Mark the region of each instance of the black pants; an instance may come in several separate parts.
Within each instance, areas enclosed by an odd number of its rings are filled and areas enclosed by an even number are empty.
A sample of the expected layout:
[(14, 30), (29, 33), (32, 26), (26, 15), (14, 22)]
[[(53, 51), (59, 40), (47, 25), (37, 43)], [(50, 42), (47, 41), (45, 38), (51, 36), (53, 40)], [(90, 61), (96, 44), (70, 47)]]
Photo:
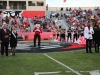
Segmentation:
[(84, 35), (85, 34), (81, 33), (80, 36), (83, 37)]
[(77, 34), (77, 40), (79, 38), (80, 34)]
[(99, 53), (99, 45), (100, 45), (99, 41), (95, 41), (95, 52), (98, 53)]
[(58, 37), (61, 35), (57, 34), (57, 40), (58, 38)]
[(92, 34), (93, 38), (92, 43), (93, 41), (93, 45), (94, 43), (95, 45), (94, 34)]
[(64, 42), (65, 40), (65, 34), (61, 34), (60, 38), (61, 36), (61, 41)]
[[(91, 49), (92, 43), (92, 39), (86, 39), (86, 50), (87, 54), (88, 52), (92, 53)], [(88, 49), (89, 47), (89, 51)]]
[(38, 37), (38, 46), (40, 46), (40, 43), (41, 39), (40, 35), (36, 34), (34, 36), (34, 47), (36, 47), (36, 40)]
[(77, 34), (74, 34), (73, 37), (73, 43), (76, 38), (76, 42), (78, 38)]
[(72, 38), (71, 34), (68, 34), (67, 43), (70, 37), (70, 41)]
[(6, 43), (1, 43), (1, 55), (4, 55), (4, 49), (5, 47), (6, 56), (8, 56), (8, 50), (9, 42), (4, 42)]

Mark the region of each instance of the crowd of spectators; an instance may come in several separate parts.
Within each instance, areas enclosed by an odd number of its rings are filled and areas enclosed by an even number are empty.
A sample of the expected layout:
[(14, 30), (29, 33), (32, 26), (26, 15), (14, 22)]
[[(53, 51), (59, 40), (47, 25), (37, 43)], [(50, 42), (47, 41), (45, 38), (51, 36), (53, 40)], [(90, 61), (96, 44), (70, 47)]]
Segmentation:
[[(33, 27), (34, 27), (36, 23), (40, 23), (42, 28), (44, 29), (42, 30), (46, 32), (50, 32), (54, 29), (57, 29), (62, 28), (58, 26), (55, 22), (56, 19), (59, 19), (57, 20), (64, 18), (66, 21), (66, 26), (68, 23), (69, 27), (74, 28), (83, 28), (81, 27), (85, 28), (83, 27), (88, 23), (86, 22), (91, 21), (91, 25), (95, 24), (94, 23), (94, 22), (98, 22), (99, 26), (100, 24), (100, 11), (99, 7), (97, 8), (96, 8), (93, 10), (90, 9), (86, 10), (84, 8), (84, 10), (80, 8), (78, 9), (74, 8), (76, 9), (68, 8), (66, 8), (66, 10), (67, 12), (62, 14), (62, 13), (55, 12), (51, 11), (51, 13), (49, 15), (41, 17), (37, 16), (33, 17), (30, 21), (27, 17), (26, 19), (23, 17), (19, 17), (15, 16), (15, 18), (9, 17), (11, 16), (7, 16), (4, 18), (0, 17), (0, 25), (2, 25), (2, 24), (5, 20), (8, 25), (8, 29), (11, 25), (14, 25), (17, 31), (22, 32), (30, 32), (31, 30), (31, 25), (33, 25)], [(97, 12), (95, 13), (92, 12)]]
[(69, 8), (71, 9), (66, 8), (66, 11), (69, 11), (69, 13), (64, 13), (64, 15), (66, 19), (66, 21), (69, 25), (69, 27), (76, 28), (81, 28), (85, 26), (86, 26), (87, 22), (91, 22), (91, 25), (94, 25), (95, 22), (99, 24), (100, 24), (100, 11), (99, 7), (95, 8), (94, 10), (90, 9), (86, 10), (84, 8), (84, 10), (80, 8), (78, 9), (73, 9)]
[(54, 28), (57, 28), (57, 26), (56, 26), (54, 21), (52, 17), (51, 19), (49, 16), (44, 17), (46, 16), (40, 17), (36, 16), (32, 18), (19, 17), (15, 16), (13, 19), (10, 15), (9, 17), (7, 16), (3, 18), (1, 16), (0, 19), (0, 24), (1, 26), (3, 22), (6, 22), (8, 26), (9, 29), (11, 26), (12, 25), (14, 25), (16, 30), (20, 32), (31, 32), (31, 26), (32, 24), (33, 26), (32, 27), (34, 27), (36, 23), (40, 23), (42, 28), (43, 28), (43, 31), (46, 32), (52, 32), (50, 31)]
[(13, 24), (15, 28), (17, 31), (23, 31), (21, 32), (29, 31), (31, 31), (27, 29), (31, 26), (29, 26), (29, 21), (28, 20), (24, 21), (23, 22), (23, 18), (24, 17), (20, 18), (16, 16), (14, 17), (16, 18), (9, 17), (11, 16), (8, 16), (4, 17), (0, 17), (0, 24), (1, 26), (3, 22), (6, 22), (7, 23), (7, 27), (10, 28)]

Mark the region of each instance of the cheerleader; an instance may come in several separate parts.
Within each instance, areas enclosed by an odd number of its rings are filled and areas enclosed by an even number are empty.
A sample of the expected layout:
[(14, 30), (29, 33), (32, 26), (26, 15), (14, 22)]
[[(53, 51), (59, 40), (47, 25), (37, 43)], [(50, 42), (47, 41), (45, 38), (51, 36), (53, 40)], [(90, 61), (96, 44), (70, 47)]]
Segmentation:
[(77, 33), (77, 40), (80, 36), (80, 32), (82, 31), (78, 30)]
[(84, 35), (84, 29), (82, 27), (81, 30), (80, 36), (83, 37)]
[(61, 40), (61, 42), (65, 42), (65, 31), (67, 30), (63, 29), (61, 31), (61, 36), (60, 34)]
[(72, 34), (71, 36), (72, 31), (70, 27), (69, 30), (67, 32), (68, 36), (67, 34), (67, 43), (70, 38), (71, 41), (72, 37)]
[(60, 38), (60, 30), (57, 30), (57, 40), (58, 38), (59, 36)]
[(73, 36), (73, 41), (74, 43), (76, 39), (77, 42), (77, 30), (75, 28), (73, 32), (74, 33)]
[(78, 26), (76, 30), (77, 30), (77, 39), (79, 39), (80, 35), (80, 27)]

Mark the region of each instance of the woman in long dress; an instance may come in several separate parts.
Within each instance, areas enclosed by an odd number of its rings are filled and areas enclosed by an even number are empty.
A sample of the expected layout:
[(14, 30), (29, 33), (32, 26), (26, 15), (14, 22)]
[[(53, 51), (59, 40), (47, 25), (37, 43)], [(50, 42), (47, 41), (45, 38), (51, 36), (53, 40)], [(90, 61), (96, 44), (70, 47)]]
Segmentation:
[(12, 52), (12, 56), (16, 56), (15, 55), (17, 44), (17, 30), (16, 32), (14, 26), (15, 25), (11, 26), (11, 34), (10, 41), (10, 45)]

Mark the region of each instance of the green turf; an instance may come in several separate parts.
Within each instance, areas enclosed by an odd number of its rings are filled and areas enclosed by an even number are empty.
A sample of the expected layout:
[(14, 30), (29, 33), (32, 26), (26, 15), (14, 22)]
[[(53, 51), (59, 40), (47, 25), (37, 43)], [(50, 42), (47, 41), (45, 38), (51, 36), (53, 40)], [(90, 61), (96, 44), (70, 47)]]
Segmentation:
[[(65, 75), (67, 74), (63, 71), (67, 70), (69, 69), (67, 69), (53, 61), (49, 59), (45, 56), (42, 54), (18, 54), (14, 57), (13, 56), (5, 57), (7, 56), (1, 57), (0, 58), (0, 75), (34, 75), (34, 72), (50, 72), (59, 71), (63, 72), (60, 74)], [(72, 74), (74, 75), (73, 72)]]
[[(9, 55), (8, 57), (4, 56), (5, 57), (0, 56), (0, 75), (34, 75), (34, 72), (53, 72), (62, 71), (58, 74), (50, 74), (53, 75), (77, 75), (66, 68), (52, 60), (47, 57), (43, 54), (16, 54), (16, 56), (13, 56)], [(90, 54), (90, 53), (88, 54), (84, 52), (86, 51), (76, 51), (72, 52), (67, 52), (51, 53), (47, 53), (47, 55), (48, 55), (59, 61), (75, 70), (79, 72), (83, 75), (89, 75), (89, 72), (86, 71), (99, 70), (100, 70), (100, 60), (99, 62), (100, 57), (100, 53), (94, 53)], [(39, 74), (42, 75), (51, 75), (49, 74)]]
[(79, 72), (83, 74), (81, 75), (85, 74), (83, 75), (89, 75), (89, 72), (87, 71), (100, 70), (100, 59), (99, 61), (100, 57), (100, 53), (95, 53), (93, 50), (93, 53), (88, 53), (88, 54), (84, 52), (86, 51), (72, 51), (74, 52), (70, 52), (56, 53), (52, 53), (48, 54), (48, 55), (61, 62), (66, 65)]

